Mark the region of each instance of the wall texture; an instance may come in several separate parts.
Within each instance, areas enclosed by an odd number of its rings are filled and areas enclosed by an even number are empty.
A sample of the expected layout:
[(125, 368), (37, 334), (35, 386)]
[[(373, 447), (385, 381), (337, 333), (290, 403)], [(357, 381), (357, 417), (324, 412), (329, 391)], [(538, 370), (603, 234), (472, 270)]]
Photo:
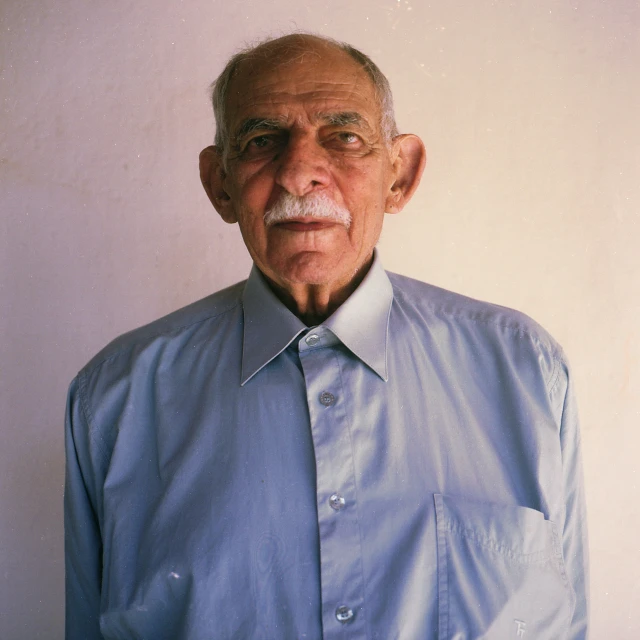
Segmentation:
[(420, 191), (404, 214), (389, 219), (380, 246), (386, 267), (473, 296), (522, 309), (547, 327), (565, 347), (573, 363), (582, 415), (592, 558), (593, 638), (640, 638), (640, 473), (639, 469), (640, 313), (640, 82), (640, 4), (635, 0), (446, 1), (368, 0), (183, 1), (115, 0), (111, 2), (4, 0), (0, 6), (0, 639), (59, 639), (63, 637), (62, 425), (66, 385), (88, 358), (114, 336), (246, 276), (250, 265), (237, 230), (220, 222), (199, 185), (196, 156), (214, 135), (205, 89), (230, 54), (245, 41), (296, 28), (309, 29), (349, 41), (374, 56), (393, 83), (400, 128), (423, 136), (430, 160)]

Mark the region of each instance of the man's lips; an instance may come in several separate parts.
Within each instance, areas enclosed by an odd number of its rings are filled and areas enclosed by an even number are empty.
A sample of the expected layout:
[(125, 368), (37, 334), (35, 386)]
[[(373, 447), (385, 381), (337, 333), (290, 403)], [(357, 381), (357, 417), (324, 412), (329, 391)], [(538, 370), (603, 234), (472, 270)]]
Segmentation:
[(317, 231), (329, 228), (339, 224), (338, 222), (328, 219), (319, 220), (318, 218), (299, 218), (277, 223), (273, 226), (279, 229), (300, 232)]

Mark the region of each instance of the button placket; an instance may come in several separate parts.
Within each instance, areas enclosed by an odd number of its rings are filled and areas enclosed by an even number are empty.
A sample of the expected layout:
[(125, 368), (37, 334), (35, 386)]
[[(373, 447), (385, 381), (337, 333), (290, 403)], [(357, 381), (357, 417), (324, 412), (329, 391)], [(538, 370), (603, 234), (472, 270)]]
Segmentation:
[[(348, 623), (350, 637), (359, 640), (366, 638), (365, 616), (359, 614), (364, 608), (364, 582), (362, 570), (362, 547), (356, 502), (351, 503), (351, 496), (355, 496), (355, 475), (348, 406), (344, 400), (344, 394), (350, 392), (344, 387), (339, 354), (324, 334), (317, 347), (312, 349), (304, 340), (300, 346), (300, 359), (304, 374), (316, 465), (316, 492), (318, 500), (318, 524), (320, 540), (320, 555), (322, 612), (325, 640), (338, 640), (344, 632), (344, 625)], [(343, 496), (349, 496), (349, 505)]]

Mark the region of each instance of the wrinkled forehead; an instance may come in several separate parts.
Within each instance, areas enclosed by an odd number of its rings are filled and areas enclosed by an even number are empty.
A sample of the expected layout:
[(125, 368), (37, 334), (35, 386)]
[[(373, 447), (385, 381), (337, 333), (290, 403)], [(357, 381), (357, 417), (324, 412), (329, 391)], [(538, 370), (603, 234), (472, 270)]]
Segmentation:
[(267, 47), (239, 63), (230, 81), (226, 104), (229, 123), (246, 111), (259, 105), (265, 107), (271, 104), (276, 108), (286, 103), (312, 99), (334, 101), (352, 100), (377, 115), (378, 107), (374, 85), (366, 70), (346, 52), (324, 42), (310, 43), (305, 46), (288, 47), (283, 45)]

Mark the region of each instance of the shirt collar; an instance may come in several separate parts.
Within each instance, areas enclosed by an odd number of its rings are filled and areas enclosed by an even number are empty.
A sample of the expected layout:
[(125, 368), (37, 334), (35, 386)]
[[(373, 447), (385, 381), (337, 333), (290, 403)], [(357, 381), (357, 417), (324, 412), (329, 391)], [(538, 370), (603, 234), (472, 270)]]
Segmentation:
[[(387, 360), (387, 344), (389, 316), (393, 298), (393, 289), (375, 250), (373, 262), (365, 278), (351, 295), (321, 326), (326, 327), (351, 351), (383, 379), (388, 381)], [(295, 338), (309, 328), (281, 303), (269, 287), (259, 269), (254, 264), (243, 294), (244, 326), (241, 385), (247, 383), (256, 373), (288, 347)]]

